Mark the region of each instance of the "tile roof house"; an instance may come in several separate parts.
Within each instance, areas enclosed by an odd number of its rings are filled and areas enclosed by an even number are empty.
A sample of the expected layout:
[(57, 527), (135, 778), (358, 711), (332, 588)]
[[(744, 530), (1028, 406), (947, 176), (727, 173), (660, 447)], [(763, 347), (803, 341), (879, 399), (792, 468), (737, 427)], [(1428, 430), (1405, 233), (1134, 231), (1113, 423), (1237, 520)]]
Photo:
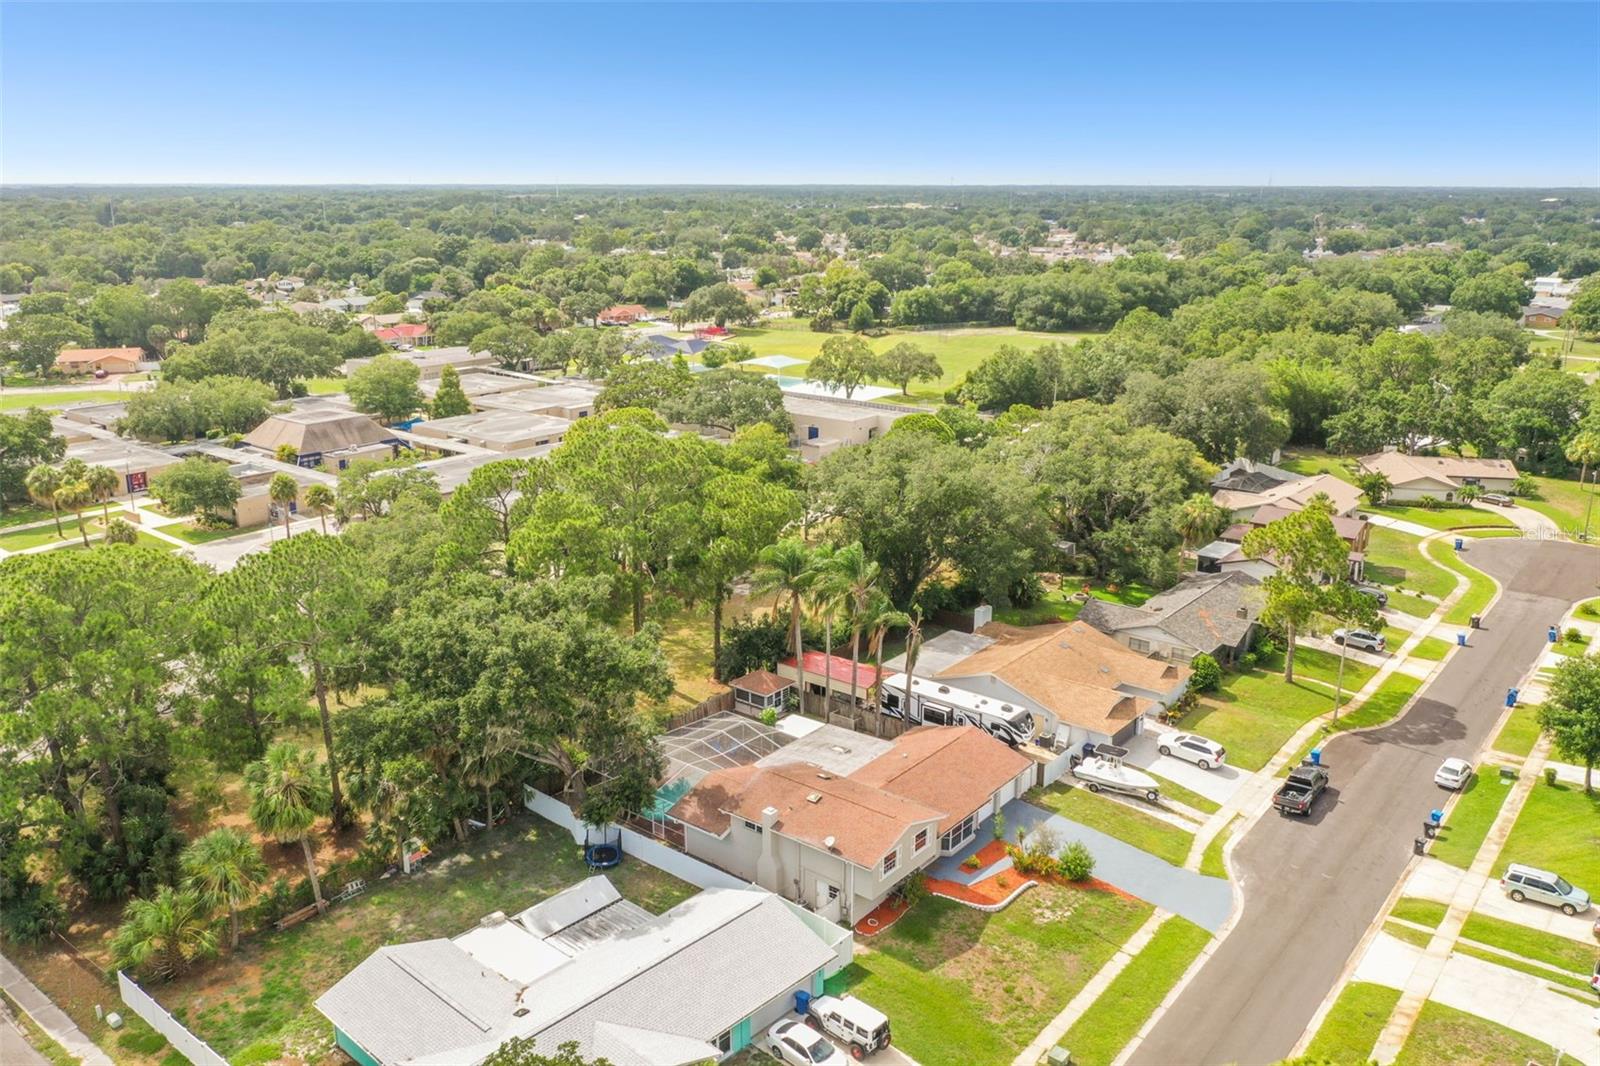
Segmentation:
[(137, 370), (139, 362), (144, 358), (143, 350), (137, 346), (113, 348), (74, 348), (64, 349), (59, 352), (54, 363), (55, 369), (69, 373), (85, 373), (103, 370), (109, 373), (129, 373)]
[(821, 994), (823, 978), (836, 969), (838, 957), (811, 918), (773, 894), (757, 889), (708, 888), (658, 917), (622, 898), (604, 876), (590, 878), (512, 917), (496, 912), (459, 936), (380, 948), (319, 997), (315, 1006), (333, 1024), (336, 1045), (363, 1066), (471, 1066), (514, 1037), (533, 1039), (535, 1052), (550, 1055), (564, 1042), (575, 1042), (584, 1060), (599, 1057), (640, 1066), (680, 1066), (714, 1060), (742, 1049), (772, 1022), (793, 1010), (795, 991)]
[(610, 307), (600, 312), (597, 318), (598, 325), (628, 325), (649, 317), (649, 312), (645, 306), (638, 304), (625, 304)]
[(884, 713), (913, 722), (978, 725), (1001, 737), (1022, 730), (1022, 739), (1057, 752), (1084, 742), (1121, 743), (1140, 732), (1146, 715), (1172, 704), (1187, 690), (1189, 667), (1139, 654), (1079, 619), (1069, 623), (1028, 627), (990, 623), (978, 632), (985, 642), (977, 651), (937, 668), (919, 661), (908, 698), (905, 672), (886, 677), (881, 690)]
[(432, 340), (431, 327), (424, 323), (408, 323), (402, 322), (391, 326), (378, 328), (372, 331), (376, 339), (395, 347), (404, 345), (427, 346)]
[(1415, 500), (1428, 495), (1451, 503), (1463, 486), (1472, 484), (1487, 492), (1509, 492), (1519, 472), (1510, 460), (1444, 456), (1408, 455), (1398, 451), (1385, 451), (1363, 457), (1357, 461), (1362, 472), (1382, 473), (1391, 483), (1390, 499), (1397, 501)]
[(1281, 482), (1255, 490), (1224, 488), (1214, 490), (1212, 498), (1214, 503), (1230, 512), (1235, 520), (1249, 518), (1260, 506), (1275, 505), (1286, 510), (1299, 511), (1318, 493), (1328, 496), (1336, 515), (1348, 515), (1356, 509), (1362, 500), (1360, 488), (1330, 474), (1318, 474)]
[(685, 848), (690, 854), (802, 903), (830, 921), (853, 921), (869, 913), (913, 873), (970, 842), (982, 820), (1032, 785), (1036, 774), (1034, 761), (974, 727), (911, 729), (890, 743), (841, 731), (827, 735), (827, 744), (837, 747), (859, 742), (868, 760), (833, 753), (814, 762), (799, 761), (806, 753), (783, 748), (749, 765), (708, 773), (670, 809), (669, 816), (685, 825)]
[(1227, 664), (1249, 649), (1264, 598), (1257, 579), (1243, 572), (1192, 576), (1136, 607), (1090, 598), (1077, 617), (1136, 652), (1188, 663), (1196, 654), (1208, 654), (1221, 663)]

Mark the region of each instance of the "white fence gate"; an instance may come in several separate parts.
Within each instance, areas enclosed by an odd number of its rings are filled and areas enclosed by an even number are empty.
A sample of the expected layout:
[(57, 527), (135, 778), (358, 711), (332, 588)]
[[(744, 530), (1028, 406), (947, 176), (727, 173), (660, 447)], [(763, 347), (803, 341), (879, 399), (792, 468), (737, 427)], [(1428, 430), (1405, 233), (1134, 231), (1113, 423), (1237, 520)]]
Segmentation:
[(228, 1061), (179, 1022), (124, 972), (118, 971), (118, 982), (122, 1003), (165, 1037), (171, 1045), (196, 1066), (228, 1066)]

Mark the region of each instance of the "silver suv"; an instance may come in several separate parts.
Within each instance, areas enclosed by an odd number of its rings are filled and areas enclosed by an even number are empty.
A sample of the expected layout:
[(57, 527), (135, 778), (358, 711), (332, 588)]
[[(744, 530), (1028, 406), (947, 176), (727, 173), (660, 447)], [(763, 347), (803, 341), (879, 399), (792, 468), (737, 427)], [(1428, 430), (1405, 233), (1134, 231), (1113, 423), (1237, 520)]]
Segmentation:
[(1332, 639), (1334, 643), (1381, 653), (1385, 650), (1386, 641), (1384, 635), (1366, 630), (1341, 628), (1333, 630)]
[(1511, 864), (1501, 880), (1501, 887), (1511, 899), (1520, 903), (1526, 899), (1559, 907), (1566, 915), (1574, 915), (1588, 910), (1592, 902), (1588, 893), (1572, 885), (1557, 874), (1520, 864)]

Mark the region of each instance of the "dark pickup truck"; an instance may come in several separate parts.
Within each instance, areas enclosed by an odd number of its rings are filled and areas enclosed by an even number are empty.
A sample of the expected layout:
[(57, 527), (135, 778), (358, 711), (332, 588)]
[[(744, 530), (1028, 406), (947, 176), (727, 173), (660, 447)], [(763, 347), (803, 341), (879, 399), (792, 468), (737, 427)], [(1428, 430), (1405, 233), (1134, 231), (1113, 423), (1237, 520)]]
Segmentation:
[(1273, 797), (1273, 804), (1282, 814), (1308, 815), (1316, 799), (1326, 788), (1329, 782), (1328, 774), (1322, 768), (1312, 765), (1301, 765), (1290, 772), (1286, 782)]

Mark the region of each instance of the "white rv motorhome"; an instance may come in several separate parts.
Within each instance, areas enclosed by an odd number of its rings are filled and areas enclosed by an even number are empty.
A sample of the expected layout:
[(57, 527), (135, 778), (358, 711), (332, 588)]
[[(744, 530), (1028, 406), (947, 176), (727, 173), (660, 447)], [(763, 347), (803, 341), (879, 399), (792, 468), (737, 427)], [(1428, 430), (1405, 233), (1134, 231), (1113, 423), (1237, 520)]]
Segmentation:
[(936, 679), (916, 678), (911, 683), (910, 700), (905, 699), (906, 675), (898, 672), (880, 683), (880, 704), (885, 716), (906, 719), (910, 724), (971, 725), (983, 729), (1008, 744), (1016, 746), (1035, 740), (1040, 734), (1042, 722), (1028, 708), (943, 683)]

